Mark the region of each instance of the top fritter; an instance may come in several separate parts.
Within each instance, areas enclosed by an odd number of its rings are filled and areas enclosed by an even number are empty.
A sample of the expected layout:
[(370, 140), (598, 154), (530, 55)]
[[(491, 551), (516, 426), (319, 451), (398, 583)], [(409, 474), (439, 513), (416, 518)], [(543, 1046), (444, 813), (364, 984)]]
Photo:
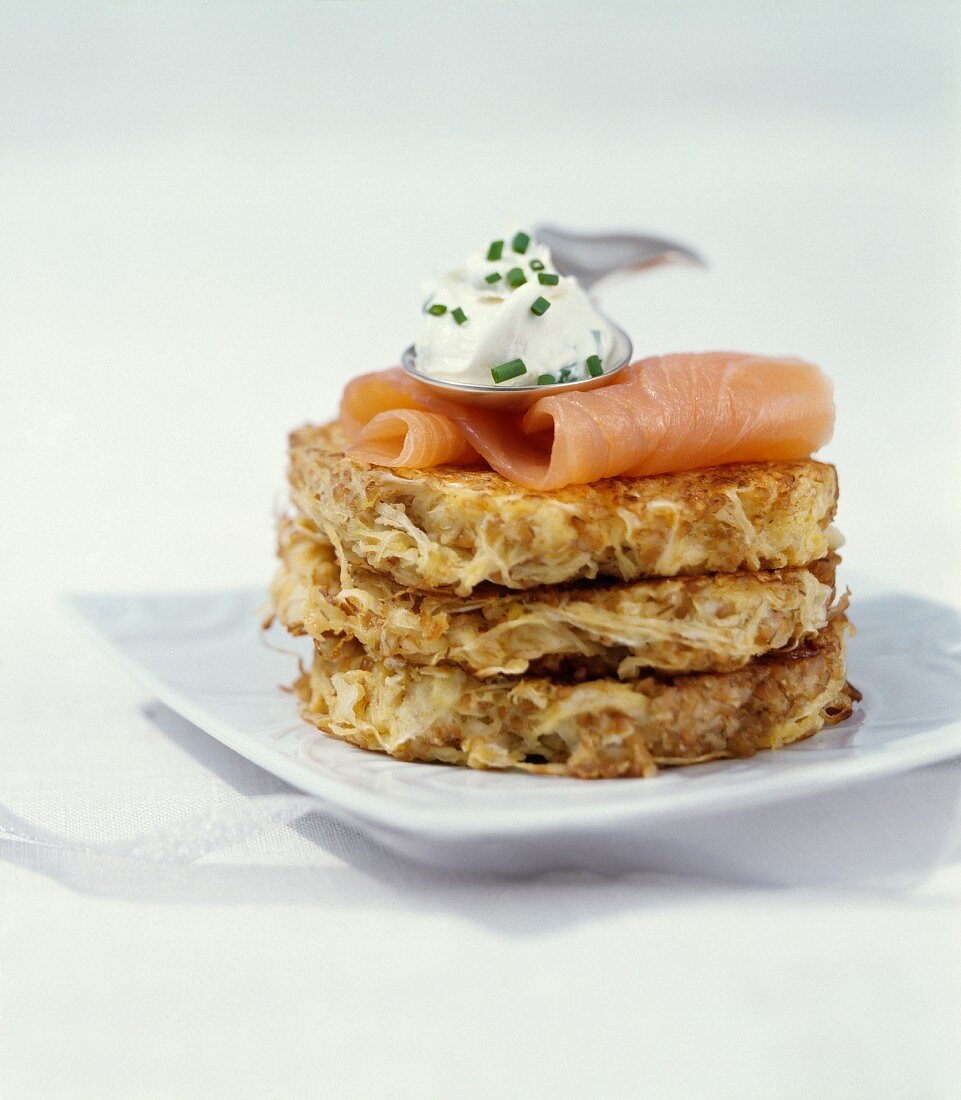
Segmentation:
[(828, 554), (831, 544), (830, 526), (838, 496), (834, 467), (813, 461), (738, 464), (643, 478), (616, 478), (549, 492), (523, 490), (493, 471), (444, 467), (428, 470), (390, 469), (358, 461), (344, 454), (342, 433), (337, 425), (302, 428), (291, 436), (290, 484), (293, 506), (327, 535), (344, 559), (390, 574), (403, 585), (468, 594), (485, 580), (511, 588), (527, 588), (607, 575), (629, 580), (644, 576), (669, 576), (805, 565)]

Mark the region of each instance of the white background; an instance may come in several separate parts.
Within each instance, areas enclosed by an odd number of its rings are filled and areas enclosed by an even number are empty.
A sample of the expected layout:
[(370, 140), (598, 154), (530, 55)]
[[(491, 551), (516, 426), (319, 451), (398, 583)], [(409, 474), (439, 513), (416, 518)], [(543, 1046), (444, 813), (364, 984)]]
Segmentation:
[[(0, 7), (0, 329), (3, 617), (0, 626), (0, 801), (62, 830), (110, 805), (110, 828), (130, 836), (166, 813), (181, 788), (201, 798), (271, 790), (268, 782), (151, 709), (148, 697), (78, 635), (55, 601), (62, 590), (185, 589), (267, 580), (287, 429), (334, 413), (343, 379), (394, 361), (417, 320), (419, 278), (440, 271), (511, 222), (648, 229), (687, 241), (709, 258), (710, 270), (669, 269), (610, 285), (602, 299), (642, 353), (718, 348), (804, 355), (836, 379), (839, 428), (825, 456), (840, 467), (846, 558), (862, 572), (948, 603), (961, 599), (961, 163), (961, 20), (957, 3), (679, 4), (8, 3)], [(478, 883), (442, 880), (379, 855), (361, 837), (318, 820), (131, 892), (121, 872), (67, 857), (47, 860), (0, 846), (0, 985), (3, 1013), (0, 1096), (213, 1096), (955, 1096), (961, 1086), (961, 877), (955, 863), (910, 893), (874, 896), (640, 879)]]

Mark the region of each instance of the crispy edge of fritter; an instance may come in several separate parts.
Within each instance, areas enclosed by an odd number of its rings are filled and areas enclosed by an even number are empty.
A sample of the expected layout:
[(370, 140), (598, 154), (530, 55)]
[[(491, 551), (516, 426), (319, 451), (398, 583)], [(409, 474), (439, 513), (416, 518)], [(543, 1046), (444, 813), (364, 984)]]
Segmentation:
[(293, 504), (333, 541), (345, 558), (393, 576), (401, 585), (466, 594), (485, 581), (520, 590), (605, 575), (631, 580), (644, 576), (669, 576), (801, 566), (825, 556), (830, 551), (828, 529), (838, 500), (835, 468), (815, 461), (740, 464), (643, 478), (616, 478), (546, 493), (523, 489), (490, 470), (443, 467), (430, 470), (389, 469), (345, 457), (337, 424), (303, 427), (291, 434), (289, 477)]
[(580, 676), (612, 676), (628, 680), (653, 669), (661, 672), (733, 671), (772, 649), (794, 648), (825, 626), (834, 593), (836, 559), (833, 555), (809, 567), (627, 582), (599, 582), (513, 592), (482, 585), (468, 599), (403, 587), (387, 575), (338, 562), (333, 545), (306, 518), (281, 520), (278, 552), (281, 563), (271, 587), (272, 614), (292, 633), (320, 637), (331, 634), (355, 638), (374, 656), (401, 658), (415, 664), (453, 663), (479, 677), (574, 672)]
[(844, 653), (847, 622), (840, 611), (815, 639), (792, 652), (761, 657), (739, 671), (639, 679), (628, 683), (607, 679), (572, 684), (543, 678), (481, 680), (450, 666), (425, 668), (394, 660), (376, 660), (355, 641), (331, 638), (316, 640), (314, 666), (297, 681), (303, 717), (323, 733), (407, 761), (441, 762), (483, 769), (519, 769), (534, 773), (591, 778), (633, 777), (654, 775), (658, 765), (682, 765), (729, 757), (747, 757), (762, 749), (775, 749), (807, 737), (849, 715), (857, 695), (845, 681)]

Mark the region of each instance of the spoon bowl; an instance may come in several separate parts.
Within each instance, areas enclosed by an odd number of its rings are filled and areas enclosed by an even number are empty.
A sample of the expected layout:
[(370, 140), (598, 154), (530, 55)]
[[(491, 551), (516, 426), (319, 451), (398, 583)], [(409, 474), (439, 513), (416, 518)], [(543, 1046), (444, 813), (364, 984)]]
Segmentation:
[(513, 388), (495, 384), (486, 385), (443, 380), (420, 373), (417, 369), (414, 345), (406, 348), (401, 357), (401, 365), (407, 374), (436, 391), (438, 396), (446, 396), (464, 405), (501, 410), (525, 410), (542, 397), (563, 393), (592, 390), (604, 386), (631, 362), (633, 351), (631, 340), (624, 331), (609, 321), (613, 338), (610, 360), (612, 365), (599, 376), (548, 385), (530, 385)]

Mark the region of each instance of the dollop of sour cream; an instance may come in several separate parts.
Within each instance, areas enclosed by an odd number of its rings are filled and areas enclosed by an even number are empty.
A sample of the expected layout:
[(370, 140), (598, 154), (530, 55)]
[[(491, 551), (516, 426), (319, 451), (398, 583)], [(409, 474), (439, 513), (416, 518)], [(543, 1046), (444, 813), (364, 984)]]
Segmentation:
[(465, 265), (424, 288), (428, 295), (414, 345), (417, 371), (443, 381), (514, 388), (578, 380), (601, 373), (609, 363), (614, 337), (610, 324), (599, 314), (577, 279), (557, 273), (548, 248), (521, 231), (513, 230), (468, 257)]

